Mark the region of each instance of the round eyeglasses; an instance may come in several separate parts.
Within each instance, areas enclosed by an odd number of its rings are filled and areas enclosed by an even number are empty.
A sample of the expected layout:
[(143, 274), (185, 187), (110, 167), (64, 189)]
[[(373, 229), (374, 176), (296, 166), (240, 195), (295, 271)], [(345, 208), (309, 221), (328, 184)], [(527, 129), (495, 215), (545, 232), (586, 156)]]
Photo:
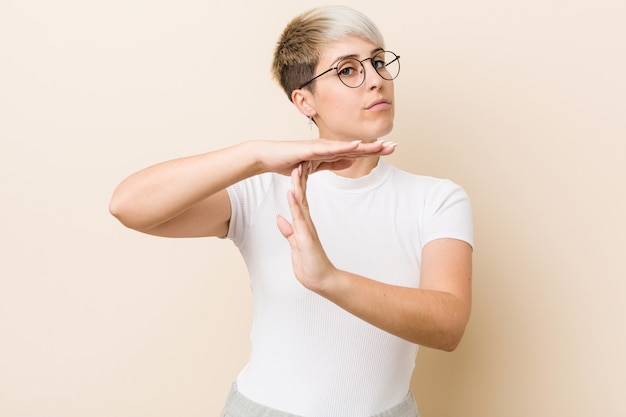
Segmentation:
[(298, 87), (302, 88), (310, 84), (318, 78), (336, 69), (337, 75), (342, 83), (348, 87), (353, 88), (361, 87), (365, 80), (365, 69), (362, 62), (369, 60), (371, 64), (379, 76), (386, 80), (392, 80), (396, 78), (400, 71), (400, 56), (390, 51), (380, 51), (373, 56), (360, 60), (353, 58), (345, 58), (339, 61), (337, 65), (323, 72)]

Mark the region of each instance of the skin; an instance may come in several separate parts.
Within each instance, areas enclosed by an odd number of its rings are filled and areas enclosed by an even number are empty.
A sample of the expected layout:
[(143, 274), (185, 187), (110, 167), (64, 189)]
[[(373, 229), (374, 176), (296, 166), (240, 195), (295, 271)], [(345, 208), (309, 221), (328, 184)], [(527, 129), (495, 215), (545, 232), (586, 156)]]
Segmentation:
[[(114, 190), (109, 210), (126, 226), (145, 233), (171, 237), (225, 236), (228, 230), (231, 207), (225, 188), (243, 179), (266, 172), (274, 172), (291, 176), (292, 188), (287, 194), (292, 220), (277, 216), (277, 226), (291, 247), (293, 269), (296, 277), (302, 285), (373, 325), (409, 341), (425, 346), (450, 351), (455, 349), (460, 341), (469, 318), (471, 303), (471, 269), (472, 249), (467, 243), (452, 239), (438, 239), (426, 244), (422, 254), (421, 289), (409, 288), (386, 284), (336, 268), (329, 260), (319, 239), (306, 197), (306, 186), (309, 175), (321, 170), (331, 170), (342, 176), (356, 178), (367, 174), (377, 165), (379, 157), (393, 153), (397, 147), (394, 143), (376, 140), (391, 131), (393, 126), (394, 102), (393, 81), (382, 80), (367, 60), (365, 83), (354, 89), (344, 86), (333, 72), (319, 78), (313, 92), (305, 88), (293, 91), (292, 98), (295, 106), (303, 114), (314, 118), (320, 132), (320, 139), (305, 141), (248, 141), (228, 148), (166, 162), (149, 167), (128, 177)], [(360, 59), (369, 58), (377, 46), (358, 38), (348, 37), (324, 49), (316, 73), (331, 68), (340, 56), (355, 55)]]

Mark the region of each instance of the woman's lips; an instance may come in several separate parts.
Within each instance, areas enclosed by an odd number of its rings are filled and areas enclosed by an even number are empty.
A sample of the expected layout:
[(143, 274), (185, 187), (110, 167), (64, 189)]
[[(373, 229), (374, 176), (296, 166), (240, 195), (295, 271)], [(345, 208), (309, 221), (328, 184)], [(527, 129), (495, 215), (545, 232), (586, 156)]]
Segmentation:
[(366, 110), (377, 111), (386, 110), (390, 108), (391, 107), (391, 103), (387, 100), (383, 99), (379, 99), (369, 104), (365, 109)]

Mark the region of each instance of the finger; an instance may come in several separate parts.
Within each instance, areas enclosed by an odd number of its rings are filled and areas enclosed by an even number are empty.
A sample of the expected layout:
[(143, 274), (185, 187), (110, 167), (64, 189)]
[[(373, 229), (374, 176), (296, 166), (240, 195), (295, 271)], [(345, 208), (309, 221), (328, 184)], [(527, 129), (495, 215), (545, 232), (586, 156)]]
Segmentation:
[(373, 149), (380, 148), (380, 144), (368, 144), (362, 147), (362, 141), (345, 142), (335, 141), (330, 141), (322, 139), (317, 139), (315, 145), (312, 149), (312, 153), (308, 160), (326, 160), (340, 158), (345, 155), (352, 154), (361, 154), (365, 152), (372, 152)]
[(393, 152), (397, 146), (397, 143), (390, 141), (385, 141), (381, 140), (375, 142), (359, 145), (357, 149), (352, 152), (344, 154), (343, 157), (361, 157), (373, 155), (384, 155), (389, 154)]
[(302, 197), (305, 202), (306, 202), (306, 194), (308, 178), (312, 170), (313, 165), (311, 161), (307, 161), (306, 163), (303, 163), (303, 165), (300, 176), (300, 183), (302, 191)]
[(288, 238), (293, 249), (298, 245), (298, 241), (307, 234), (307, 223), (308, 219), (306, 207), (302, 204), (301, 199), (297, 197), (296, 192), (294, 189), (288, 191), (287, 196), (290, 212), (292, 219), (290, 224), (285, 220), (287, 224), (283, 224), (279, 227), (283, 227), (281, 233)]
[(383, 147), (380, 154), (383, 155), (388, 155), (394, 152), (396, 149), (398, 145), (396, 142), (388, 141), (383, 141)]
[(328, 152), (323, 155), (318, 155), (311, 159), (321, 162), (334, 162), (343, 159), (353, 159), (370, 156), (379, 155), (387, 155), (393, 153), (398, 144), (390, 141), (378, 141), (371, 143), (363, 144), (352, 150), (347, 152), (335, 153)]
[[(292, 171), (291, 179), (292, 185), (291, 191), (290, 193), (293, 198), (296, 205), (305, 205), (305, 197), (302, 183), (302, 179), (304, 168), (304, 163), (300, 163), (298, 167)], [(291, 199), (290, 202), (291, 205)], [(293, 207), (292, 210), (293, 213)]]
[(289, 230), (285, 229), (287, 231), (289, 231), (294, 235), (298, 233), (299, 225), (302, 220), (304, 220), (304, 208), (300, 200), (297, 195), (297, 191), (291, 188), (287, 193), (287, 198), (291, 216), (292, 217)]
[(308, 209), (308, 203), (306, 194), (307, 182), (308, 178), (312, 165), (310, 162), (303, 162), (300, 167), (299, 173), (299, 177), (294, 185), (298, 202), (302, 205), (303, 209)]

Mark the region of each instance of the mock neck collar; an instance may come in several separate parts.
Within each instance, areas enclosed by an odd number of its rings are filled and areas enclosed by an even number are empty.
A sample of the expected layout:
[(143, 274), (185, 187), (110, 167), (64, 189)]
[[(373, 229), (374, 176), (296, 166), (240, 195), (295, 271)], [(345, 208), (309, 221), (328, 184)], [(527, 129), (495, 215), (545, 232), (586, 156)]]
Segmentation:
[(320, 171), (310, 176), (309, 181), (314, 184), (319, 184), (329, 188), (351, 192), (357, 192), (369, 190), (377, 187), (385, 181), (391, 170), (391, 166), (380, 157), (377, 164), (370, 172), (370, 173), (358, 178), (350, 178), (341, 176), (331, 171)]

